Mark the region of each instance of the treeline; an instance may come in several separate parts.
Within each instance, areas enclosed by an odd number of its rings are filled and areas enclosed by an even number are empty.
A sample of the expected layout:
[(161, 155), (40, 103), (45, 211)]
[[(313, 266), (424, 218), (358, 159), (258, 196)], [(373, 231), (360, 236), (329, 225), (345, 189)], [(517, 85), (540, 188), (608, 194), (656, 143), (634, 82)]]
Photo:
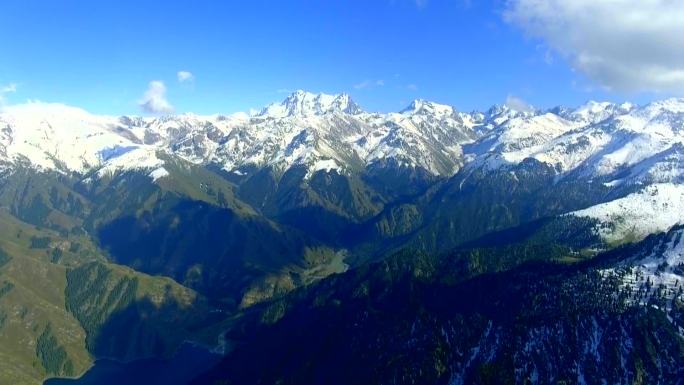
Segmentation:
[(51, 238), (46, 236), (44, 237), (32, 236), (30, 239), (30, 246), (28, 246), (32, 249), (43, 249), (48, 247), (51, 241)]
[(0, 286), (0, 298), (1, 298), (11, 291), (14, 287), (14, 284), (11, 282), (5, 280)]
[(69, 270), (67, 274), (66, 303), (67, 310), (73, 314), (87, 333), (86, 346), (92, 352), (95, 346), (99, 330), (111, 314), (126, 307), (134, 301), (138, 285), (138, 279), (129, 277), (117, 277), (103, 264), (94, 262)]
[(37, 339), (36, 348), (36, 354), (45, 370), (48, 375), (55, 375), (74, 376), (74, 371), (73, 362), (69, 359), (64, 347), (60, 345), (53, 333), (52, 330), (51, 324), (48, 323), (43, 332)]
[(4, 266), (6, 264), (10, 261), (11, 257), (7, 253), (5, 250), (0, 247), (0, 267)]
[(2, 330), (4, 327), (8, 317), (8, 313), (1, 309), (0, 310), (0, 335), (2, 335)]

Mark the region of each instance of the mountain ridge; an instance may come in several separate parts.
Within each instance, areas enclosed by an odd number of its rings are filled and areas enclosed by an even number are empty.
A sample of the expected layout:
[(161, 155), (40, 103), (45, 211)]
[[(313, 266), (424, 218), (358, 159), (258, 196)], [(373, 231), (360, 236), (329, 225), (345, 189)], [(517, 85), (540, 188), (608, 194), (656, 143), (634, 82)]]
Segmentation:
[[(595, 125), (612, 117), (629, 115), (633, 111), (660, 110), (662, 115), (679, 113), (681, 100), (669, 99), (638, 108), (633, 105), (591, 102), (574, 109), (556, 108), (532, 113), (515, 111), (505, 106), (495, 106), (484, 112), (459, 113), (451, 106), (418, 99), (398, 113), (366, 113), (346, 94), (315, 94), (299, 90), (288, 96), (283, 102), (271, 104), (255, 115), (243, 114), (202, 116), (187, 114), (158, 117), (123, 116), (119, 117), (92, 115), (81, 109), (60, 104), (34, 103), (6, 107), (0, 115), (0, 125), (4, 125), (0, 139), (0, 155), (4, 164), (24, 159), (40, 168), (81, 173), (110, 164), (113, 170), (126, 169), (125, 165), (154, 170), (161, 165), (155, 158), (156, 151), (163, 151), (195, 163), (216, 163), (227, 171), (243, 172), (246, 165), (288, 167), (300, 164), (305, 165), (313, 172), (320, 170), (344, 172), (385, 159), (395, 159), (404, 167), (420, 167), (435, 175), (452, 176), (468, 159), (462, 147), (468, 145), (480, 146), (470, 157), (493, 151), (504, 154), (506, 148), (484, 147), (488, 137), (495, 137), (498, 132), (519, 133), (540, 124), (539, 132), (528, 136), (538, 142), (526, 142), (524, 137), (498, 137), (505, 145), (529, 148), (531, 144), (540, 144), (538, 135), (549, 136), (540, 142), (546, 142), (563, 134), (566, 130), (553, 132), (565, 124), (568, 130)], [(113, 159), (117, 148), (128, 148), (128, 159), (117, 165)], [(522, 153), (518, 156), (535, 156), (531, 153)]]

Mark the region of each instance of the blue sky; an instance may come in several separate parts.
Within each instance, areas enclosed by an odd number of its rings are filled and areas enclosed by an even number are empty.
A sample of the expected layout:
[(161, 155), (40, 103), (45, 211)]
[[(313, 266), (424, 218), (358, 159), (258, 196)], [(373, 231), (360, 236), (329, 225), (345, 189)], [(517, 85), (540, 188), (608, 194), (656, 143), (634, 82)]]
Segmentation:
[[(330, 93), (347, 92), (368, 111), (398, 111), (417, 97), (454, 105), (461, 110), (483, 109), (506, 100), (523, 100), (536, 106), (577, 105), (589, 99), (645, 102), (652, 98), (679, 94), (678, 85), (663, 87), (639, 84), (633, 78), (616, 80), (583, 61), (588, 45), (566, 40), (550, 27), (540, 28), (531, 21), (541, 18), (548, 24), (552, 14), (536, 14), (535, 0), (400, 0), (186, 1), (143, 1), (3, 0), (0, 15), (0, 90), (5, 103), (19, 103), (30, 99), (75, 105), (96, 113), (119, 114), (141, 113), (140, 103), (153, 80), (164, 89), (154, 89), (178, 112), (210, 113), (244, 111), (283, 99), (288, 91), (299, 89)], [(193, 76), (180, 83), (177, 72), (186, 70)], [(574, 8), (567, 11), (567, 17), (574, 23)], [(584, 38), (595, 45), (591, 35)]]

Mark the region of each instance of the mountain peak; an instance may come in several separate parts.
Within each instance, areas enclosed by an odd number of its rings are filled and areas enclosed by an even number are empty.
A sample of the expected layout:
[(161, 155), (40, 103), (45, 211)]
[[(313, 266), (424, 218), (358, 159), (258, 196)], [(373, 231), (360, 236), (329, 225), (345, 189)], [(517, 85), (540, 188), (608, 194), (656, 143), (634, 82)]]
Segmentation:
[(505, 104), (494, 104), (484, 113), (486, 120), (496, 120), (501, 122), (511, 118), (513, 118), (521, 114), (521, 113), (511, 108)]
[(296, 116), (303, 116), (322, 115), (336, 112), (340, 113), (357, 114), (363, 111), (351, 98), (348, 94), (344, 93), (334, 95), (322, 93), (317, 94), (301, 90), (297, 90), (291, 94), (282, 103), (273, 103), (262, 110), (259, 116), (266, 117), (274, 117), (278, 118)]
[(597, 123), (612, 117), (630, 112), (635, 106), (629, 103), (624, 103), (619, 105), (609, 102), (599, 102), (591, 100), (565, 115), (563, 116), (572, 120), (577, 120), (592, 123)]
[(684, 113), (684, 98), (676, 98), (672, 97), (674, 98), (670, 98), (651, 102), (644, 107), (645, 110), (650, 111), (665, 112), (680, 113)]
[(402, 114), (417, 115), (427, 115), (446, 116), (451, 115), (455, 112), (453, 107), (448, 105), (440, 104), (425, 100), (421, 99), (417, 99), (412, 101), (408, 107), (401, 111)]

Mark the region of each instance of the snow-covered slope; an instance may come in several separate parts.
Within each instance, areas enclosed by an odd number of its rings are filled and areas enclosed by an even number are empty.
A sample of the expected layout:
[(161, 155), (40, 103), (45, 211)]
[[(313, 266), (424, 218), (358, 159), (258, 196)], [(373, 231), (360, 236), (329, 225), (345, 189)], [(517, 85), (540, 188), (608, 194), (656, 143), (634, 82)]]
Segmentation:
[[(632, 291), (632, 300), (647, 305), (654, 296), (666, 299), (671, 299), (682, 295), (684, 282), (684, 230), (680, 227), (672, 230), (650, 243), (650, 247), (642, 250), (623, 261), (615, 267), (603, 270), (602, 274), (606, 276), (616, 276), (620, 278), (624, 286)], [(674, 302), (663, 301), (664, 306), (668, 311)], [(680, 329), (680, 333), (684, 334), (684, 329)]]
[[(533, 158), (554, 166), (561, 176), (592, 178), (617, 176), (621, 172), (641, 164), (642, 170), (635, 170), (634, 175), (643, 174), (643, 168), (659, 154), (676, 153), (684, 138), (684, 99), (669, 99), (638, 107), (627, 103), (621, 105), (591, 102), (575, 110), (556, 109), (530, 116), (512, 116), (495, 127), (476, 142), (465, 149), (470, 158), (475, 159), (474, 165), (495, 168), (518, 163), (527, 158)], [(659, 165), (670, 170), (674, 160), (670, 158), (669, 165)], [(651, 168), (651, 173), (659, 173), (657, 168)], [(669, 170), (673, 176), (675, 171)]]
[(2, 135), (0, 142), (0, 153), (7, 167), (12, 164), (24, 163), (43, 170), (55, 170), (61, 172), (72, 172), (83, 173), (106, 166), (112, 170), (137, 167), (146, 167), (150, 164), (159, 165), (154, 148), (143, 145), (133, 136), (119, 127), (116, 118), (92, 115), (83, 110), (59, 104), (31, 103), (6, 108), (0, 116), (0, 128)]
[(567, 119), (583, 123), (584, 124), (596, 124), (612, 117), (628, 113), (636, 108), (636, 106), (630, 103), (624, 103), (619, 105), (608, 102), (602, 102), (590, 101), (574, 110), (569, 110), (564, 113), (559, 113), (559, 115)]
[(642, 190), (615, 200), (570, 213), (570, 215), (593, 218), (598, 220), (600, 224), (597, 230), (601, 237), (608, 242), (617, 242), (625, 240), (640, 240), (650, 234), (666, 231), (678, 224), (684, 223), (684, 185), (679, 185), (668, 183), (648, 185)]
[(608, 184), (618, 186), (638, 184), (639, 185), (645, 185), (655, 183), (675, 183), (679, 184), (684, 182), (684, 146), (681, 142), (677, 142), (663, 151), (650, 156), (635, 164), (628, 169), (626, 173)]
[(517, 164), (528, 158), (534, 158), (555, 165), (556, 160), (544, 147), (556, 138), (572, 130), (580, 127), (579, 123), (567, 120), (557, 115), (550, 113), (540, 115), (530, 116), (515, 116), (502, 122), (493, 130), (471, 145), (467, 146), (466, 151), (475, 154), (478, 158), (475, 164), (483, 164), (490, 168), (497, 168), (507, 164)]

